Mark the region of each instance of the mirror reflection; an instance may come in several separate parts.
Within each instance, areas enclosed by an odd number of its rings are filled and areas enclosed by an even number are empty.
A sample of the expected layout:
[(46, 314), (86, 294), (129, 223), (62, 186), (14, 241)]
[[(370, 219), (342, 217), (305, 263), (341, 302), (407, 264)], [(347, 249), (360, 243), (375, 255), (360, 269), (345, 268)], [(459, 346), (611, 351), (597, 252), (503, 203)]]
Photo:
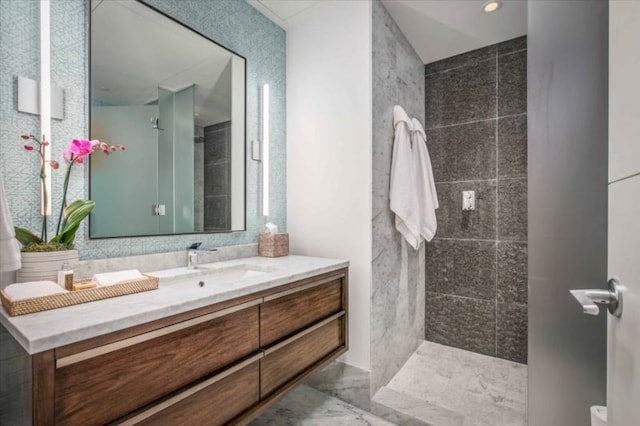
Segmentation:
[(91, 8), (91, 49), (90, 56), (91, 118), (90, 126), (91, 138), (127, 147), (125, 154), (108, 158), (93, 156), (90, 166), (90, 196), (97, 204), (90, 218), (90, 237), (95, 238), (211, 232), (226, 232), (245, 229), (245, 59), (140, 2), (132, 0), (93, 0)]

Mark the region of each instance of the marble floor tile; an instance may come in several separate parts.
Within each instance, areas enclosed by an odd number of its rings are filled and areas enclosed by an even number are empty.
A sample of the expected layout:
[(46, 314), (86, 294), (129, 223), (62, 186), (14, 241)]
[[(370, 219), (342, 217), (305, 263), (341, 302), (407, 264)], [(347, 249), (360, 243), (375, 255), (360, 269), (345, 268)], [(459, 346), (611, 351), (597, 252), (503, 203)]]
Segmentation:
[(387, 404), (391, 407), (435, 426), (461, 425), (466, 426), (526, 426), (526, 407), (527, 365), (487, 356), (430, 342), (424, 342), (385, 388), (381, 389), (374, 397), (374, 401)]
[(400, 392), (395, 391), (387, 387), (384, 387), (374, 395), (373, 401), (392, 408), (416, 419), (423, 421), (428, 424), (442, 426), (462, 426), (465, 420), (464, 416), (441, 406), (437, 404), (426, 403), (422, 400)]
[(519, 410), (515, 410), (505, 407), (502, 414), (502, 426), (527, 426), (528, 423), (526, 417), (526, 411)]
[[(405, 426), (433, 426), (431, 424), (419, 419), (408, 413), (400, 411), (400, 408), (392, 408), (388, 405), (384, 403), (380, 403), (373, 399), (371, 401), (371, 413), (394, 424)], [(380, 390), (388, 390), (388, 388), (384, 387)]]
[(526, 394), (522, 392), (513, 391), (511, 390), (507, 390), (504, 400), (503, 405), (516, 411), (521, 412), (526, 412)]
[(417, 419), (408, 414), (372, 400), (370, 393), (370, 373), (350, 365), (337, 361), (330, 364), (306, 381), (305, 384), (330, 396), (335, 397), (392, 423), (404, 426), (432, 426)]
[(330, 364), (306, 381), (306, 385), (329, 395), (335, 397), (364, 410), (370, 411), (370, 374), (369, 372), (341, 362), (336, 361)]
[(250, 423), (250, 426), (325, 426), (329, 425), (336, 426), (393, 426), (393, 424), (344, 402), (304, 385), (293, 391), (256, 419)]

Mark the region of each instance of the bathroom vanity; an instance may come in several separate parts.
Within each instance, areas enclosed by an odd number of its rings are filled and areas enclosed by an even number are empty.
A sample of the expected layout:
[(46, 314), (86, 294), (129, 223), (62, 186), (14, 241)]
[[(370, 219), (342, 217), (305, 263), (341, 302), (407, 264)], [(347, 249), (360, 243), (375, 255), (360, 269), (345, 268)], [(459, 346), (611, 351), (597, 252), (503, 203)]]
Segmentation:
[(4, 311), (0, 317), (3, 326), (0, 350), (3, 371), (2, 378), (16, 392), (12, 400), (3, 402), (1, 423), (45, 425), (160, 424), (245, 424), (313, 373), (348, 350), (348, 262), (327, 259), (290, 256), (276, 259), (250, 258), (205, 265), (195, 271), (173, 270), (157, 272), (161, 278), (158, 290), (18, 317), (8, 317)]

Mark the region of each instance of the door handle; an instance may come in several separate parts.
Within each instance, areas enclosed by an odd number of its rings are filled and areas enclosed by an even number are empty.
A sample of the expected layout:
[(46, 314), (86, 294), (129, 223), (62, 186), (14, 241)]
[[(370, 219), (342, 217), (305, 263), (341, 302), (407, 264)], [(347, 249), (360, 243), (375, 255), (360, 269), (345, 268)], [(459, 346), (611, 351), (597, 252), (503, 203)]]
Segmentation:
[(607, 289), (581, 289), (569, 290), (572, 295), (581, 305), (585, 314), (592, 315), (599, 315), (599, 308), (598, 304), (602, 304), (607, 305), (609, 313), (619, 318), (622, 313), (622, 295), (620, 282), (617, 279), (613, 278), (607, 282)]

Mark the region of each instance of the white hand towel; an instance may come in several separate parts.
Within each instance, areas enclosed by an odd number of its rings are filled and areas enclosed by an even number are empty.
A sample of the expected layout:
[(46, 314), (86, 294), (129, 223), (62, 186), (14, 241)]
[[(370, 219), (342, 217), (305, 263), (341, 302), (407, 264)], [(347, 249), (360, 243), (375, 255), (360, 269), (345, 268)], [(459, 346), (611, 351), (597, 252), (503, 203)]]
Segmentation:
[(1, 173), (0, 175), (0, 272), (5, 272), (17, 270), (21, 268), (21, 264), (20, 243), (16, 240), (14, 228), (11, 218), (5, 195)]
[(439, 206), (433, 175), (431, 163), (426, 143), (426, 134), (420, 122), (414, 118), (412, 122), (411, 140), (416, 164), (416, 184), (417, 198), (420, 214), (420, 224), (419, 228), (420, 234), (426, 241), (431, 241), (436, 233), (437, 225), (436, 215), (435, 211)]
[(22, 300), (32, 298), (52, 295), (57, 294), (67, 293), (67, 290), (63, 289), (57, 284), (51, 281), (34, 281), (36, 282), (31, 282), (12, 284), (8, 286), (3, 290), (7, 297), (13, 301)]
[(126, 270), (124, 271), (120, 271), (108, 273), (102, 273), (93, 275), (93, 279), (99, 286), (108, 286), (117, 284), (124, 281), (142, 279), (146, 277), (137, 270)]
[(411, 121), (409, 117), (402, 107), (397, 105), (393, 108), (395, 133), (390, 183), (390, 209), (396, 214), (395, 221), (396, 228), (416, 251), (420, 247), (421, 239), (419, 229), (420, 224), (419, 211), (416, 194), (415, 163), (413, 156), (410, 137)]

